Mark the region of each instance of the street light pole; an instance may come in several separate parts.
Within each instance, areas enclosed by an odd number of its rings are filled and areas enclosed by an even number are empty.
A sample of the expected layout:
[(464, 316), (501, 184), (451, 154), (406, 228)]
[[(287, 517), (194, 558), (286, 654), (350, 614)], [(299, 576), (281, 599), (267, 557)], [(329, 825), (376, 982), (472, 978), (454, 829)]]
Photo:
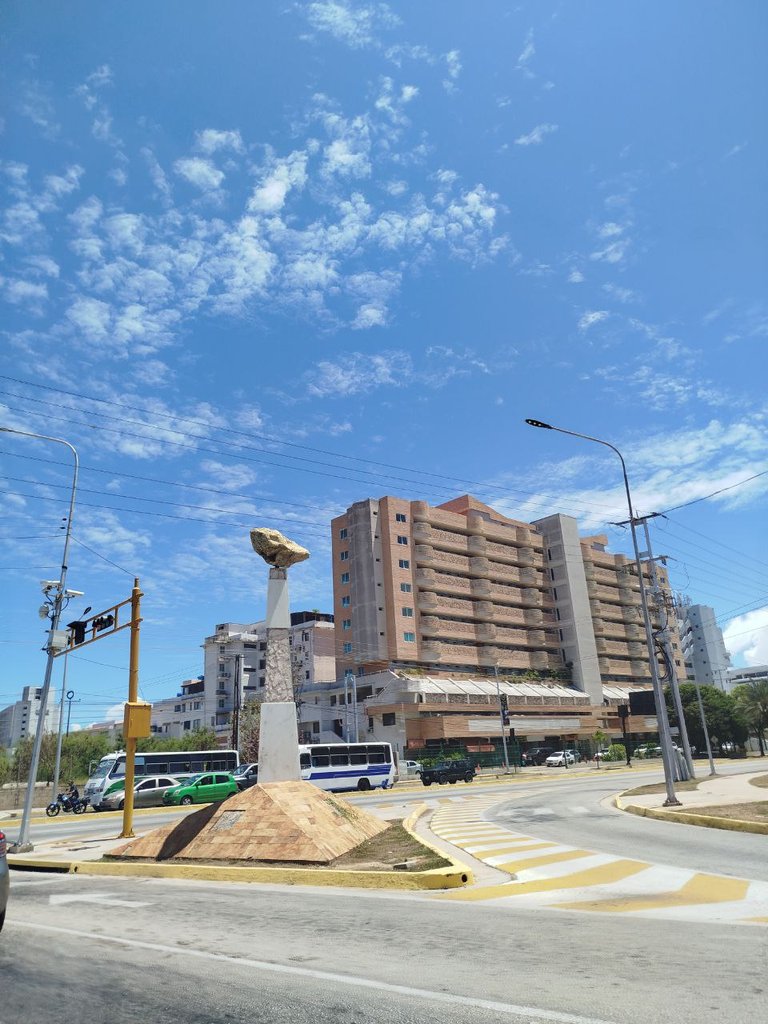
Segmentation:
[(672, 758), (671, 737), (664, 695), (659, 675), (655, 641), (649, 610), (636, 531), (635, 519), (629, 482), (624, 458), (618, 448), (604, 440), (533, 419), (525, 419), (526, 424), (534, 427), (551, 430), (597, 443), (611, 449), (619, 458), (621, 465), (629, 515), (629, 522), (639, 586), (640, 600), (650, 664), (650, 670), (655, 698), (661, 745), (667, 797), (663, 806), (675, 806), (680, 804), (674, 790), (674, 772)]
[(54, 642), (55, 637), (66, 598), (66, 580), (68, 565), (68, 556), (79, 469), (79, 458), (76, 449), (68, 442), (59, 438), (0, 426), (0, 431), (62, 444), (69, 448), (74, 458), (73, 476), (63, 555), (59, 579), (55, 589), (50, 618), (51, 623), (46, 647), (47, 661), (40, 701), (39, 715), (31, 759), (29, 776), (18, 840), (9, 848), (9, 852), (16, 853), (28, 852), (34, 849), (29, 837), (29, 828), (36, 780), (45, 725), (45, 718), (55, 653)]
[(498, 664), (496, 662), (494, 669), (496, 692), (499, 705), (499, 710), (501, 734), (503, 749), (504, 764), (505, 768), (505, 773), (509, 773), (509, 761), (505, 733), (504, 710), (502, 706), (498, 668)]

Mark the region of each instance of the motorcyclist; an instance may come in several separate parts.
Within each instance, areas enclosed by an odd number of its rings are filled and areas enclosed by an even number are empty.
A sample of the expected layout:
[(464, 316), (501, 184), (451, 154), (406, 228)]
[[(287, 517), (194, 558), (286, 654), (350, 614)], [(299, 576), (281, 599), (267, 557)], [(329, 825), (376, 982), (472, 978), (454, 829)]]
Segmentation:
[(70, 805), (73, 806), (75, 801), (79, 800), (79, 791), (74, 781), (70, 781), (68, 789), (67, 788), (66, 798)]

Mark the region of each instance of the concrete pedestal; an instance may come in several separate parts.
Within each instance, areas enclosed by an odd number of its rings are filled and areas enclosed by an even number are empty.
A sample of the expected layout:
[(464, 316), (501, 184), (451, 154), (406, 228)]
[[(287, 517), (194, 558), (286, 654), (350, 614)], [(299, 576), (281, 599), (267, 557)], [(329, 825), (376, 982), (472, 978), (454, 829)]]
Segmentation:
[(262, 703), (261, 708), (259, 749), (259, 783), (265, 783), (287, 781), (298, 781), (301, 777), (299, 763), (296, 706), (294, 702), (283, 701), (278, 703)]

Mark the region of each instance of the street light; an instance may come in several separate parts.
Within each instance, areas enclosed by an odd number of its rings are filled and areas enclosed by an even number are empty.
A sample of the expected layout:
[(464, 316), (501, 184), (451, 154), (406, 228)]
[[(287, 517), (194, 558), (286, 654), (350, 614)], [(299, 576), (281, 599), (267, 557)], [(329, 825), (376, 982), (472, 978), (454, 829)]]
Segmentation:
[(69, 448), (74, 458), (73, 478), (61, 569), (58, 581), (46, 590), (46, 595), (53, 591), (50, 619), (51, 623), (46, 647), (47, 661), (40, 701), (39, 713), (20, 830), (16, 842), (9, 847), (10, 853), (22, 853), (35, 849), (29, 839), (29, 829), (35, 785), (45, 725), (45, 717), (55, 653), (54, 642), (62, 610), (68, 597), (66, 582), (68, 557), (80, 459), (74, 446), (62, 439), (0, 425), (0, 431), (18, 435), (62, 444)]
[(558, 427), (529, 417), (525, 422), (532, 427), (551, 430), (597, 443), (611, 449), (618, 457), (621, 464), (629, 515), (629, 522), (639, 585), (641, 606), (645, 629), (660, 737), (667, 796), (663, 806), (673, 806), (681, 804), (675, 795), (670, 731), (664, 695), (659, 676), (655, 642), (647, 601), (635, 525), (635, 517), (625, 461), (620, 451), (612, 444), (606, 441), (592, 436)]

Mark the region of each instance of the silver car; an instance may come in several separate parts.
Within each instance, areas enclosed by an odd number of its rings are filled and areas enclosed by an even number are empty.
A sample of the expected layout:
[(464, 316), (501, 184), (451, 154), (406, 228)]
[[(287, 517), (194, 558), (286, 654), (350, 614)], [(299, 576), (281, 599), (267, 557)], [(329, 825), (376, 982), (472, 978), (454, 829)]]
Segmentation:
[[(134, 807), (162, 806), (164, 793), (169, 789), (179, 785), (182, 780), (169, 776), (152, 776), (139, 780), (134, 787)], [(111, 792), (102, 798), (101, 808), (108, 810), (122, 810), (124, 806), (124, 789)]]
[(9, 892), (9, 876), (7, 860), (6, 856), (7, 848), (6, 838), (4, 833), (0, 830), (0, 931), (2, 930), (5, 919)]

